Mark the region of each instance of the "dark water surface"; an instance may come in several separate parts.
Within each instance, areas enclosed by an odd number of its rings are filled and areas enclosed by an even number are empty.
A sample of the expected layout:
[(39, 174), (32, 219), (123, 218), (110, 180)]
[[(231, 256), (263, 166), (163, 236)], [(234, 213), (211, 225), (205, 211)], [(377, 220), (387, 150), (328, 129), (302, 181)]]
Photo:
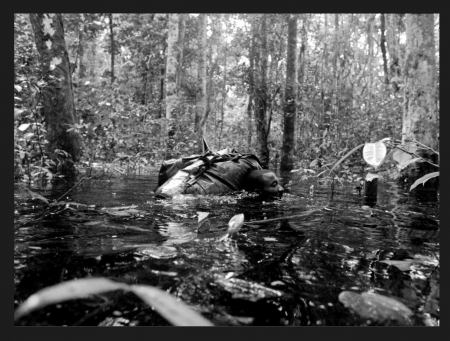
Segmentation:
[[(156, 177), (141, 177), (132, 179), (88, 180), (67, 195), (66, 201), (84, 204), (61, 206), (56, 212), (30, 224), (22, 224), (44, 210), (44, 204), (30, 197), (24, 184), (16, 184), (14, 192), (15, 218), (14, 263), (14, 308), (39, 289), (68, 280), (90, 277), (103, 277), (130, 284), (145, 284), (158, 287), (178, 297), (216, 325), (350, 325), (427, 325), (427, 316), (439, 317), (439, 295), (429, 296), (437, 282), (436, 273), (439, 256), (439, 203), (414, 199), (394, 184), (380, 182), (378, 200), (374, 208), (362, 207), (363, 200), (353, 186), (337, 186), (332, 197), (330, 184), (311, 186), (291, 173), (283, 178), (283, 182), (294, 181), (290, 191), (280, 199), (266, 202), (252, 196), (243, 195), (200, 197), (180, 197), (169, 201), (152, 198), (151, 192), (156, 185)], [(16, 321), (17, 325), (169, 325), (161, 316), (131, 293), (118, 291), (49, 306)], [(371, 292), (397, 300), (414, 312), (405, 322), (387, 318), (367, 318), (343, 305), (338, 298), (342, 291)], [(197, 235), (198, 212), (209, 212), (210, 232), (225, 231), (230, 217), (243, 212), (246, 222), (235, 240), (221, 240), (213, 234)], [(30, 189), (49, 199), (59, 198), (71, 185)]]

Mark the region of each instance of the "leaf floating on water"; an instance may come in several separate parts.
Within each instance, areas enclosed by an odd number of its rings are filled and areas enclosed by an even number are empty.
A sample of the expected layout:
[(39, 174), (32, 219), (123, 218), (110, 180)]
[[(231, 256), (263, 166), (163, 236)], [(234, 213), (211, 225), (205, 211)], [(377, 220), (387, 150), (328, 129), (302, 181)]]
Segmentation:
[(125, 210), (134, 209), (138, 207), (137, 205), (131, 205), (129, 206), (125, 206), (109, 207), (104, 207), (103, 210), (110, 211), (120, 211)]
[(344, 291), (339, 294), (339, 301), (352, 310), (359, 314), (361, 317), (371, 319), (376, 321), (393, 320), (401, 321), (405, 322), (407, 318), (414, 313), (406, 306), (402, 303), (394, 299), (374, 293), (365, 292), (361, 294), (349, 291)]
[(199, 212), (201, 211), (197, 212), (198, 216), (198, 223), (200, 223), (205, 219), (208, 217), (209, 213), (210, 212)]
[(83, 298), (90, 295), (102, 293), (108, 291), (123, 289), (127, 287), (125, 284), (114, 282), (104, 278), (88, 278), (86, 279), (74, 280), (57, 284), (53, 286), (45, 288), (32, 295), (17, 308), (14, 314), (14, 319), (16, 320), (21, 317), (28, 314), (33, 311), (49, 305), (63, 302), (69, 300)]
[(272, 289), (256, 283), (247, 281), (241, 279), (235, 278), (217, 278), (215, 282), (228, 292), (232, 293), (232, 298), (238, 298), (243, 299), (254, 302), (264, 298), (279, 297), (283, 295), (282, 291)]
[(241, 213), (232, 217), (229, 222), (228, 225), (229, 226), (227, 232), (229, 233), (230, 237), (233, 237), (243, 225), (244, 221), (244, 214)]
[(198, 224), (197, 233), (201, 234), (209, 231), (211, 227), (211, 223), (207, 217), (209, 216), (209, 212), (197, 212), (198, 216)]
[(115, 216), (120, 216), (124, 217), (131, 216), (131, 214), (125, 211), (107, 211), (108, 214)]
[(104, 208), (103, 210), (107, 213), (114, 216), (125, 217), (141, 214), (143, 215), (147, 213), (133, 208), (138, 206), (133, 206), (124, 207), (123, 209), (121, 208)]
[(147, 255), (153, 258), (160, 259), (168, 259), (173, 258), (177, 256), (177, 250), (175, 247), (160, 245), (161, 246), (153, 245), (151, 246), (139, 247), (137, 248), (137, 252)]
[(401, 271), (409, 271), (411, 270), (410, 267), (412, 265), (412, 261), (400, 260), (384, 260), (380, 261), (380, 262), (388, 264), (396, 267)]
[(264, 241), (276, 242), (277, 240), (276, 238), (272, 237), (263, 237)]

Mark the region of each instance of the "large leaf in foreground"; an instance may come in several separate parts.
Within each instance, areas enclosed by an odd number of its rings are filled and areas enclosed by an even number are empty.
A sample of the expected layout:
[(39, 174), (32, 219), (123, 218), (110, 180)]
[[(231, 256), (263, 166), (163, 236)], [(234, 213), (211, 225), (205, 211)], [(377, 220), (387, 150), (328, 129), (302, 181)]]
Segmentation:
[(188, 307), (185, 303), (177, 300), (176, 298), (161, 290), (150, 286), (140, 285), (129, 285), (122, 283), (115, 282), (105, 278), (86, 278), (64, 282), (41, 290), (32, 295), (17, 308), (14, 314), (14, 319), (16, 320), (36, 310), (46, 306), (74, 299), (84, 298), (90, 295), (103, 293), (108, 291), (121, 290), (132, 291), (145, 302), (154, 307), (156, 311), (174, 325), (181, 326), (212, 326), (212, 323), (207, 320), (202, 316)]
[(52, 304), (60, 303), (69, 300), (87, 297), (87, 296), (120, 289), (126, 289), (127, 285), (125, 284), (114, 282), (104, 278), (88, 278), (84, 279), (74, 280), (57, 284), (43, 289), (32, 295), (17, 308), (14, 315), (15, 320), (36, 310)]

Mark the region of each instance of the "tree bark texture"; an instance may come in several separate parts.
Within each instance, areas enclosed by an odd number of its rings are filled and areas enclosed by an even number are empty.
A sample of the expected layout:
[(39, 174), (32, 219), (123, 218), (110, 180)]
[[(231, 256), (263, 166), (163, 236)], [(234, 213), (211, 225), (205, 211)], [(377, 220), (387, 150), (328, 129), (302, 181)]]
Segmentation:
[(207, 56), (206, 51), (206, 29), (207, 15), (203, 13), (199, 15), (198, 28), (198, 61), (197, 84), (195, 127), (197, 142), (197, 152), (201, 154), (203, 145), (203, 132), (206, 115), (206, 98), (207, 94), (206, 83), (206, 58)]
[[(80, 136), (74, 131), (67, 132), (68, 126), (76, 123), (76, 115), (75, 111), (69, 59), (64, 37), (63, 23), (61, 14), (35, 14), (33, 13), (29, 15), (33, 29), (37, 48), (43, 68), (48, 80), (48, 84), (42, 92), (43, 103), (47, 134), (48, 143), (46, 148), (49, 153), (53, 153), (57, 149), (62, 149), (70, 154), (74, 162), (78, 161), (81, 155), (81, 143)], [(63, 172), (68, 172), (72, 171), (72, 167), (68, 165), (63, 166)]]
[(380, 16), (380, 32), (381, 30), (380, 46), (382, 53), (383, 62), (384, 74), (384, 78), (385, 84), (389, 84), (388, 64), (386, 54), (386, 46), (385, 27), (386, 29), (385, 20), (385, 15), (383, 12)]
[(110, 45), (111, 65), (111, 85), (114, 81), (115, 76), (114, 74), (115, 54), (114, 32), (113, 29), (113, 13), (109, 13), (108, 15), (109, 21), (110, 37), (110, 41), (111, 47)]
[(184, 55), (185, 35), (185, 21), (187, 14), (180, 14), (179, 19), (179, 35), (178, 42), (179, 52), (177, 70), (178, 70), (176, 76), (176, 87), (177, 95), (179, 95), (179, 91), (180, 91), (183, 73), (183, 59)]
[(166, 118), (169, 119), (173, 117), (173, 112), (175, 109), (178, 101), (176, 87), (176, 79), (178, 55), (178, 50), (177, 46), (178, 38), (178, 28), (179, 15), (175, 13), (173, 14), (169, 14), (168, 31), (168, 42), (167, 57), (165, 77), (166, 81)]
[(296, 110), (296, 81), (297, 73), (296, 60), (297, 54), (296, 50), (297, 40), (297, 15), (290, 15), (288, 22), (288, 44), (287, 49), (286, 84), (285, 98), (284, 119), (284, 126), (282, 152), (281, 156), (280, 171), (289, 171), (293, 169), (294, 159), (294, 139)]
[(405, 63), (404, 112), (403, 118), (402, 143), (407, 139), (414, 139), (436, 150), (438, 146), (438, 114), (436, 106), (436, 70), (435, 53), (434, 30), (434, 18), (433, 14), (406, 14), (406, 59)]
[(399, 47), (398, 36), (397, 23), (398, 21), (397, 14), (386, 14), (386, 18), (387, 34), (386, 38), (388, 53), (389, 51), (389, 69), (390, 79), (394, 92), (397, 92), (399, 89), (398, 83), (398, 79), (401, 75), (399, 61)]
[(176, 84), (177, 78), (179, 47), (177, 46), (179, 33), (179, 14), (173, 13), (175, 14), (169, 14), (168, 27), (168, 38), (167, 57), (165, 77), (166, 103), (166, 119), (168, 119), (168, 131), (167, 152), (165, 158), (168, 159), (175, 157), (173, 154), (173, 150), (175, 146), (175, 140), (177, 128), (175, 121), (170, 119), (175, 118), (175, 113), (178, 103), (177, 88)]
[(255, 53), (255, 70), (254, 74), (255, 82), (255, 112), (257, 136), (258, 154), (259, 159), (263, 168), (268, 168), (269, 162), (269, 158), (268, 137), (270, 129), (270, 111), (268, 111), (268, 97), (267, 76), (268, 60), (267, 37), (267, 14), (262, 14), (260, 18), (259, 30), (256, 30), (256, 39), (258, 48), (259, 48), (257, 53)]
[(79, 42), (78, 49), (79, 67), (79, 71), (78, 75), (80, 79), (83, 79), (86, 75), (86, 66), (84, 63), (84, 51), (86, 24), (85, 26), (83, 22), (82, 25), (82, 29), (79, 30)]

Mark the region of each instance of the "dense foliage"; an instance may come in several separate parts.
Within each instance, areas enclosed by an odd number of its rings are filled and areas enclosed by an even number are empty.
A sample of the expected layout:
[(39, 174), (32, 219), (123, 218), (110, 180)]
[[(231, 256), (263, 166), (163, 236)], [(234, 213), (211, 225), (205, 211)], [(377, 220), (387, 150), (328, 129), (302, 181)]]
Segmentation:
[[(114, 173), (142, 172), (156, 166), (166, 155), (167, 140), (173, 137), (175, 156), (190, 154), (198, 150), (194, 122), (198, 91), (197, 77), (198, 59), (198, 15), (184, 13), (179, 25), (176, 116), (168, 121), (165, 115), (165, 70), (167, 54), (168, 14), (115, 14), (101, 13), (97, 14), (63, 14), (65, 39), (71, 65), (74, 99), (78, 123), (66, 128), (80, 133), (83, 141), (83, 155), (77, 169), (100, 166)], [(401, 65), (405, 51), (405, 17), (399, 14), (299, 14), (297, 46), (298, 56), (297, 65), (298, 81), (294, 168), (313, 169), (333, 164), (355, 146), (367, 142), (374, 142), (386, 137), (400, 139), (403, 110)], [(214, 149), (232, 146), (243, 152), (257, 152), (254, 107), (250, 94), (250, 54), (252, 50), (252, 25), (258, 14), (209, 14), (207, 20), (207, 117), (203, 135)], [(52, 80), (43, 72), (38, 60), (34, 37), (28, 14), (15, 14), (14, 25), (15, 177), (32, 182), (44, 175), (48, 179), (58, 175), (58, 167), (67, 156), (64, 150), (45, 151), (46, 133), (41, 111), (43, 98)], [(287, 14), (267, 14), (268, 31), (267, 36), (267, 91), (271, 114), (271, 124), (268, 142), (271, 168), (278, 168), (282, 141), (287, 45)], [(171, 120), (176, 121), (176, 129), (170, 137), (167, 128)], [(345, 162), (360, 161), (362, 155), (358, 154)], [(440, 16), (435, 16), (437, 30)], [(436, 57), (439, 62), (439, 48)]]

